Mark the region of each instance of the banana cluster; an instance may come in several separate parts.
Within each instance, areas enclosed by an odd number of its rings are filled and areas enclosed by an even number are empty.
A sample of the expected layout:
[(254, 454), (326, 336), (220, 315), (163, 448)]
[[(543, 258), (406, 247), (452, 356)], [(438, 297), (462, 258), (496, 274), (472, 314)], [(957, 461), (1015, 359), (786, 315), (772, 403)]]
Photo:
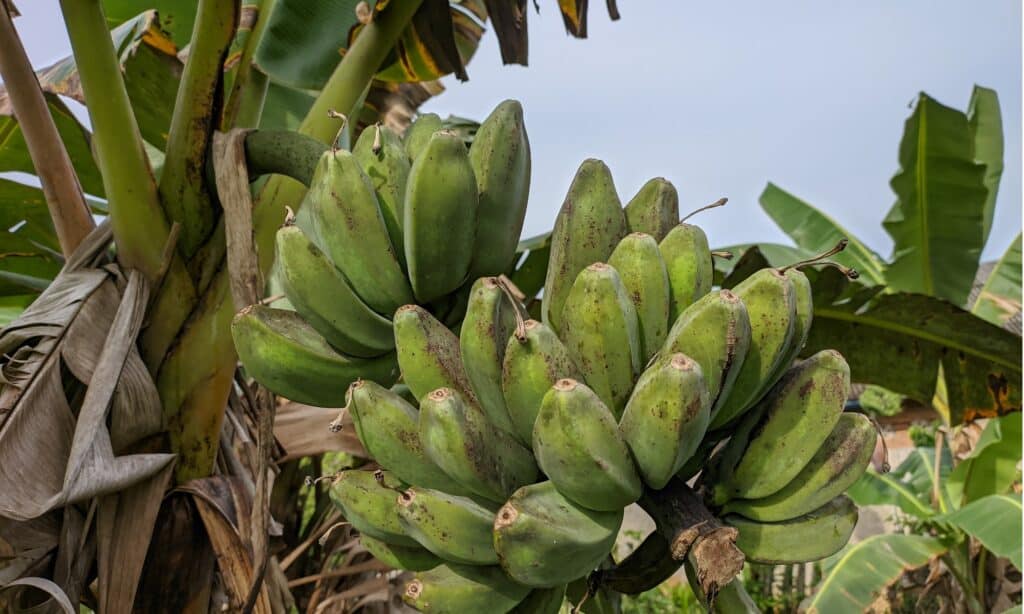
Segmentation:
[(811, 329), (811, 285), (798, 267), (760, 270), (731, 290), (712, 290), (714, 264), (704, 231), (679, 220), (677, 192), (667, 180), (653, 179), (623, 208), (606, 165), (590, 159), (580, 167), (555, 224), (540, 321), (531, 319), (504, 278), (483, 276), (472, 285), (459, 337), (421, 305), (398, 307), (393, 319), (397, 360), (405, 386), (390, 391), (387, 381), (358, 380), (349, 387), (347, 402), (359, 438), (382, 470), (343, 472), (331, 492), (372, 553), (395, 567), (419, 572), (404, 592), (407, 603), (425, 612), (558, 612), (567, 589), (607, 562), (628, 505), (674, 480), (697, 476), (709, 505), (740, 532), (737, 545), (751, 561), (794, 562), (826, 557), (846, 543), (857, 517), (856, 507), (842, 494), (864, 471), (874, 447), (875, 431), (866, 417), (842, 413), (850, 385), (849, 368), (839, 353), (827, 350), (793, 364)]
[(398, 307), (418, 303), (450, 327), (459, 323), (465, 311), (472, 279), (507, 272), (512, 265), (525, 215), (530, 178), (530, 150), (521, 107), (516, 101), (504, 101), (483, 121), (469, 149), (457, 134), (443, 130), (438, 116), (426, 113), (409, 127), (404, 139), (380, 124), (364, 130), (352, 150), (330, 149), (319, 160), (298, 217), (287, 222), (276, 235), (277, 274), (294, 312), (256, 304), (238, 313), (231, 328), (238, 353), (249, 374), (271, 390), (296, 401), (321, 406), (339, 406), (349, 384), (360, 377), (391, 385), (399, 376), (392, 319)]

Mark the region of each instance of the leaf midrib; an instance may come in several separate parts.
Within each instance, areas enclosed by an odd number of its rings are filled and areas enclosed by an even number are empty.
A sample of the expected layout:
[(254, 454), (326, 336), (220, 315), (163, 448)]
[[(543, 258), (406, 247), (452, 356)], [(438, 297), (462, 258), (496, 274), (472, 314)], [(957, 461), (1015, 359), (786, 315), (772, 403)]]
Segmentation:
[(921, 111), (918, 132), (917, 146), (918, 152), (915, 168), (920, 210), (919, 218), (921, 235), (920, 242), (922, 256), (923, 282), (927, 294), (935, 295), (933, 277), (931, 269), (928, 222), (927, 183), (925, 179), (927, 171), (926, 156), (927, 140), (926, 136), (927, 124), (927, 99), (921, 101)]
[(1006, 368), (1014, 373), (1021, 373), (1021, 367), (1019, 363), (988, 354), (974, 347), (916, 328), (873, 317), (869, 313), (860, 315), (824, 307), (815, 306), (814, 313), (815, 318), (825, 317), (840, 321), (871, 325), (878, 328), (903, 334), (944, 347), (948, 347), (978, 359), (985, 360)]

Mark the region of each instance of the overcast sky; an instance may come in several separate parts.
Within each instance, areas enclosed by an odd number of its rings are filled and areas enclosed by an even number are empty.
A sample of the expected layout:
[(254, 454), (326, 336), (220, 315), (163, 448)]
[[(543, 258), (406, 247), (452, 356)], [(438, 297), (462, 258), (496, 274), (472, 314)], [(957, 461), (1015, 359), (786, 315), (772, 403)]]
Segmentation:
[[(756, 199), (769, 180), (826, 211), (887, 258), (891, 255), (891, 242), (879, 223), (895, 200), (887, 182), (897, 170), (897, 148), (911, 101), (923, 90), (944, 104), (965, 109), (974, 83), (997, 89), (1002, 105), (1006, 143), (1005, 170), (986, 258), (997, 258), (1021, 228), (1021, 0), (781, 0), (774, 2), (619, 1), (622, 20), (610, 23), (602, 2), (591, 2), (589, 40), (568, 38), (553, 0), (539, 0), (541, 14), (529, 11), (530, 67), (502, 67), (495, 36), (487, 34), (470, 66), (467, 84), (446, 78), (447, 92), (427, 104), (426, 110), (482, 119), (497, 102), (510, 97), (523, 101), (533, 152), (533, 179), (526, 235), (549, 230), (577, 166), (585, 157), (599, 157), (611, 167), (621, 197), (625, 202), (650, 176), (665, 176), (678, 186), (684, 212), (728, 195), (730, 206), (696, 217), (715, 245), (755, 241), (785, 241), (785, 237), (761, 211)], [(17, 3), (24, 16), (15, 22), (37, 67), (69, 54), (56, 0), (36, 0)]]

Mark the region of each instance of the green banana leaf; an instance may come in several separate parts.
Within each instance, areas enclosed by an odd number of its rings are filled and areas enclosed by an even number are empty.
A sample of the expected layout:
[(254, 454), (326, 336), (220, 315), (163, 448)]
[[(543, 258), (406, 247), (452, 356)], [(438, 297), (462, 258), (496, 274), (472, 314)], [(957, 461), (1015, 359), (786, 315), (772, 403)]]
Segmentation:
[(714, 251), (725, 251), (730, 253), (734, 256), (730, 259), (714, 257), (713, 262), (715, 269), (715, 285), (722, 285), (724, 279), (731, 276), (732, 280), (731, 285), (722, 287), (731, 287), (759, 269), (768, 266), (781, 267), (811, 257), (812, 253), (798, 248), (780, 244), (770, 243), (759, 243), (757, 244), (737, 244), (718, 248)]
[(1018, 464), (1022, 454), (1022, 436), (1021, 413), (1015, 412), (1008, 415), (990, 420), (971, 453), (957, 464), (946, 482), (946, 487), (951, 499), (957, 503), (957, 507), (978, 500), (987, 495), (1006, 493), (1019, 478)]
[(985, 281), (971, 309), (973, 313), (1001, 327), (1021, 309), (1022, 279), (1021, 234), (1018, 234)]
[(528, 303), (538, 295), (543, 287), (545, 281), (551, 246), (551, 232), (522, 240), (517, 247), (517, 253), (519, 257), (518, 265), (509, 275), (510, 280), (522, 291), (526, 298), (525, 302)]
[[(92, 156), (88, 131), (78, 121), (63, 102), (54, 94), (48, 92), (44, 94), (50, 111), (62, 140), (65, 144), (84, 191), (99, 196), (103, 195), (102, 178)], [(6, 95), (6, 91), (0, 90), (0, 172), (18, 171), (34, 175), (35, 171), (25, 140)]]
[(974, 143), (967, 117), (963, 112), (944, 106), (922, 92), (911, 117), (907, 120), (899, 150), (900, 171), (892, 178), (891, 186), (898, 198), (882, 225), (894, 240), (894, 256), (886, 274), (889, 285), (896, 290), (926, 294), (945, 299), (958, 306), (964, 305), (970, 292), (984, 244), (983, 213), (988, 192), (984, 183), (986, 166), (974, 162)]
[[(130, 101), (143, 138), (161, 151), (165, 146), (183, 64), (177, 57), (178, 47), (165, 31), (161, 13), (159, 20), (156, 11), (149, 10), (120, 23), (111, 33)], [(73, 57), (68, 56), (37, 72), (40, 83), (44, 91), (62, 95), (86, 104)], [(86, 191), (95, 194), (91, 185)], [(72, 161), (78, 162), (73, 152)]]
[(942, 554), (948, 548), (937, 538), (916, 535), (884, 534), (870, 537), (841, 551), (828, 574), (823, 579), (814, 594), (801, 605), (801, 611), (810, 614), (853, 614), (865, 611), (884, 589), (895, 581), (906, 571), (923, 566), (933, 558)]
[(192, 36), (198, 0), (103, 0), (102, 3), (105, 17), (108, 24), (108, 29), (112, 29), (134, 19), (141, 13), (152, 10), (157, 11), (162, 29), (166, 31), (176, 46), (182, 47), (188, 44)]
[(832, 260), (856, 269), (860, 274), (863, 281), (872, 285), (885, 283), (885, 264), (878, 255), (830, 217), (808, 203), (783, 190), (770, 182), (759, 197), (759, 201), (763, 209), (790, 238), (801, 248), (811, 254), (821, 253), (835, 246), (840, 239), (846, 238), (850, 242), (844, 251), (834, 256)]
[(976, 85), (973, 90), (967, 113), (974, 146), (974, 160), (985, 165), (984, 184), (988, 191), (984, 204), (982, 219), (982, 245), (988, 240), (994, 214), (999, 185), (1004, 166), (1003, 158), (1004, 150), (1002, 120), (998, 97), (994, 90)]
[(1002, 414), (1021, 405), (1021, 338), (939, 298), (902, 292), (883, 292), (851, 282), (836, 270), (827, 268), (819, 271), (808, 271), (814, 294), (814, 320), (807, 344), (802, 352), (805, 356), (826, 348), (837, 349), (848, 359), (854, 381), (876, 384), (925, 403), (930, 403), (936, 390), (937, 372), (942, 364), (947, 391), (950, 424), (958, 424), (965, 420)]
[(1013, 496), (998, 494), (981, 498), (941, 518), (941, 521), (953, 526), (978, 540), (990, 551), (998, 556), (1008, 558), (1019, 570), (1022, 566), (1022, 510), (1020, 495)]
[(932, 500), (935, 492), (945, 495), (941, 485), (952, 469), (952, 459), (947, 449), (943, 448), (939, 473), (939, 489), (936, 488), (934, 459), (936, 454), (933, 448), (917, 447), (911, 453), (899, 466), (887, 473), (879, 473), (872, 467), (846, 492), (859, 506), (878, 505), (894, 505), (910, 516), (922, 519), (934, 516), (942, 511), (950, 509), (950, 504), (947, 498), (939, 502), (940, 508), (933, 507)]
[[(277, 0), (255, 56), (256, 63), (273, 81), (296, 89), (319, 90), (331, 75), (346, 49), (362, 27), (356, 17), (357, 0), (333, 0), (329, 2), (309, 2), (305, 0)], [(486, 19), (486, 11), (479, 0), (468, 0), (449, 4), (448, 0), (426, 0), (414, 16), (413, 23), (403, 34), (397, 47), (384, 62), (379, 75), (391, 81), (411, 81), (432, 80), (452, 72), (464, 75), (464, 65), (475, 51), (484, 30), (479, 23)], [(375, 11), (387, 10), (385, 2), (375, 2)]]
[(877, 415), (888, 416), (893, 416), (898, 414), (902, 409), (903, 402), (906, 397), (877, 385), (868, 385), (859, 395), (858, 400), (862, 408)]

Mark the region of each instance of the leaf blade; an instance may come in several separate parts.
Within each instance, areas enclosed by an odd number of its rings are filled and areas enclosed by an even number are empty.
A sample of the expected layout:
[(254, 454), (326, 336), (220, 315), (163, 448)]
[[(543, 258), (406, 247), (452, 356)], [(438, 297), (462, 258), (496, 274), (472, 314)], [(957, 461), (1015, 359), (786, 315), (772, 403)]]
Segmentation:
[(973, 139), (975, 161), (985, 164), (984, 184), (988, 191), (983, 209), (983, 227), (982, 244), (987, 241), (991, 229), (999, 186), (1004, 167), (1004, 148), (1002, 118), (997, 93), (991, 89), (975, 85), (968, 108), (968, 120)]
[(987, 277), (971, 309), (973, 313), (996, 325), (1002, 326), (1021, 310), (1022, 278), (1021, 280), (1022, 263), (1021, 248), (1022, 238), (1020, 232)]
[(1000, 494), (994, 494), (979, 499), (946, 516), (942, 519), (979, 540), (988, 550), (1001, 557), (1006, 557), (1019, 569), (1022, 564), (1022, 546), (1021, 536), (1022, 526), (1022, 505), (1019, 497)]
[(856, 268), (864, 280), (876, 284), (885, 284), (885, 265), (881, 258), (845, 228), (823, 212), (772, 183), (768, 183), (759, 198), (762, 208), (773, 221), (801, 248), (811, 253), (820, 253), (834, 246), (841, 239), (846, 238), (849, 242), (845, 251), (832, 258), (842, 264)]
[(944, 298), (957, 305), (963, 305), (969, 295), (983, 246), (982, 218), (987, 192), (984, 183), (985, 166), (974, 162), (972, 140), (966, 114), (942, 105), (922, 92), (913, 113), (906, 123), (899, 150), (900, 170), (889, 183), (898, 198), (882, 225), (894, 240), (894, 256), (887, 273), (889, 284), (895, 289)]

